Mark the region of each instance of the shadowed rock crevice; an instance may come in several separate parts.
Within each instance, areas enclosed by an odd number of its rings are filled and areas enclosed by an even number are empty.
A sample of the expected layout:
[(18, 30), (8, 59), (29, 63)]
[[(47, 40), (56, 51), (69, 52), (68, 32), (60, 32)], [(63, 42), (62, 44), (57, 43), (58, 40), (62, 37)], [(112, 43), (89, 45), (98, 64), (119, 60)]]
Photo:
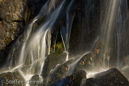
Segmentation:
[(1, 21), (4, 19), (0, 18), (0, 22)]

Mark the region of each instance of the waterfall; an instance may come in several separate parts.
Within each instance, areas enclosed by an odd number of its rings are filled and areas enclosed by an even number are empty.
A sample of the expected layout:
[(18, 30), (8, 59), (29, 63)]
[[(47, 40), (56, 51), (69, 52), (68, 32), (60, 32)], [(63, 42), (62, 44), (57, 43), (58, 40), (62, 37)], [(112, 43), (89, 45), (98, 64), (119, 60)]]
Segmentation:
[[(125, 27), (124, 27), (126, 22), (128, 18), (128, 11), (127, 0), (122, 1), (120, 2), (120, 6), (118, 10), (118, 20), (117, 20), (119, 25), (118, 26), (117, 39), (118, 40), (117, 44), (118, 42), (117, 47), (118, 47), (117, 50), (117, 68), (120, 68), (122, 63), (120, 60), (121, 60), (120, 56), (121, 54), (120, 50), (121, 52), (120, 45), (121, 47), (120, 43), (121, 39), (120, 41), (120, 36), (122, 29), (125, 29)], [(125, 13), (122, 12), (122, 10), (125, 10)]]
[(102, 38), (103, 40), (104, 46), (103, 47), (104, 51), (103, 55), (104, 53), (103, 58), (103, 67), (104, 67), (108, 66), (106, 65), (107, 63), (109, 67), (109, 62), (111, 50), (111, 45), (110, 47), (111, 43), (111, 35), (112, 35), (115, 28), (115, 26), (117, 22), (116, 20), (117, 16), (114, 14), (117, 14), (117, 9), (119, 8), (120, 4), (120, 0), (108, 0), (110, 1), (105, 1), (106, 5), (105, 10), (106, 11), (104, 16), (104, 20), (101, 21), (103, 21), (102, 24), (101, 30), (102, 32), (102, 36), (100, 36), (104, 38)]
[(64, 26), (61, 30), (62, 39), (65, 47), (65, 50), (67, 53), (66, 61), (68, 61), (68, 56), (69, 52), (68, 54), (69, 50), (69, 43), (71, 31), (73, 21), (74, 17), (74, 13), (73, 15), (70, 13), (71, 9), (72, 8), (74, 3), (76, 0), (72, 0), (68, 7), (68, 8), (66, 12), (66, 24), (67, 24), (65, 29)]
[(105, 39), (104, 37), (105, 42), (104, 55), (103, 61), (103, 65), (106, 66), (105, 63), (106, 65), (106, 60), (108, 56), (106, 55), (108, 51), (109, 54), (110, 52), (108, 48), (110, 47), (110, 36), (112, 33), (113, 28), (114, 30), (114, 25), (113, 25), (115, 21), (115, 15), (113, 14), (116, 14), (116, 9), (119, 5), (118, 6), (119, 1), (117, 0), (110, 0), (108, 4), (109, 4), (109, 7), (107, 12), (107, 16), (105, 22), (104, 28), (105, 32), (104, 31)]
[[(103, 62), (103, 67), (107, 67), (108, 66), (109, 68), (110, 64), (110, 59), (114, 58), (116, 57), (114, 57), (109, 56), (113, 53), (118, 53), (117, 54), (117, 59), (116, 64), (118, 69), (121, 63), (120, 60), (121, 59), (120, 54), (121, 53), (120, 50), (121, 52), (120, 48), (121, 44), (120, 46), (120, 34), (122, 29), (124, 29), (125, 21), (126, 23), (128, 13), (127, 13), (128, 11), (127, 0), (110, 0), (108, 1), (104, 1), (105, 3), (104, 8), (103, 6), (101, 16), (102, 20), (101, 18), (102, 23), (101, 28), (101, 36), (100, 36), (102, 39), (104, 44), (103, 49), (104, 49)], [(111, 41), (116, 40), (117, 40), (117, 43), (115, 44), (116, 46), (116, 50), (117, 48), (116, 52), (115, 51), (111, 52), (113, 48), (112, 47), (111, 45), (114, 43)], [(102, 13), (103, 15), (103, 10), (105, 10), (105, 14), (103, 16)], [(116, 34), (116, 38), (113, 38), (113, 36), (115, 36)], [(124, 14), (123, 11), (123, 10), (126, 10)]]
[[(114, 58), (116, 62), (113, 62), (115, 63), (117, 68), (120, 68), (122, 63), (121, 59), (123, 59), (121, 49), (122, 31), (127, 28), (125, 26), (127, 22), (128, 17), (128, 10), (127, 0), (105, 0), (100, 1), (102, 5), (100, 9), (101, 9), (100, 16), (96, 16), (99, 17), (97, 18), (93, 11), (99, 9), (95, 9), (95, 1), (89, 0), (86, 1), (84, 0), (81, 1), (86, 2), (78, 5), (79, 0), (48, 0), (44, 6), (42, 6), (41, 10), (39, 13), (28, 26), (25, 31), (16, 41), (12, 47), (12, 48), (4, 65), (0, 70), (0, 74), (2, 73), (18, 71), (23, 77), (25, 81), (30, 80), (35, 75), (39, 75), (41, 80), (42, 81), (51, 77), (54, 72), (60, 67), (64, 64), (66, 65), (67, 62), (71, 61), (68, 65), (67, 71), (66, 75), (70, 75), (75, 72), (74, 71), (78, 64), (84, 57), (86, 58), (81, 65), (87, 64), (93, 67), (94, 69), (93, 73), (92, 73), (87, 76), (91, 76), (95, 73), (98, 73), (95, 66), (97, 66), (99, 62), (100, 63), (101, 69), (105, 70), (110, 67), (110, 61)], [(63, 43), (64, 50), (63, 53), (65, 52), (66, 56), (61, 56), (64, 54), (58, 55), (64, 60), (65, 57), (65, 61), (60, 60), (58, 61), (62, 61), (60, 63), (54, 64), (55, 66), (51, 68), (49, 73), (45, 77), (41, 77), (44, 69), (42, 68), (45, 66), (45, 62), (48, 57), (54, 53), (53, 58), (55, 57), (56, 50), (55, 46), (51, 54), (51, 47), (56, 45), (58, 37), (59, 36), (61, 36), (61, 43)], [(73, 61), (70, 60), (72, 57), (70, 57), (70, 43), (72, 31), (76, 29), (76, 27), (79, 34), (79, 36), (74, 40), (78, 40), (80, 39), (82, 43), (77, 42), (74, 44), (79, 45), (79, 48), (75, 50), (78, 50), (77, 54), (73, 53), (78, 56), (73, 57), (73, 60)], [(93, 63), (88, 63), (88, 57), (91, 57), (91, 62)], [(81, 4), (90, 4), (88, 5), (81, 8)], [(78, 49), (83, 49), (81, 50), (83, 54), (78, 54), (79, 50)], [(95, 19), (99, 21), (98, 25), (94, 24), (95, 22), (96, 24)], [(98, 46), (97, 45), (98, 41), (99, 42), (103, 43)], [(54, 33), (55, 38), (52, 39), (53, 35)], [(116, 58), (112, 56), (111, 56), (112, 54), (117, 57)], [(29, 83), (26, 83), (26, 86), (29, 86)], [(73, 21), (76, 19), (76, 23)], [(99, 49), (96, 52), (95, 49)], [(55, 58), (55, 61), (59, 59)], [(92, 24), (89, 23), (94, 23), (92, 27)], [(78, 24), (76, 25), (73, 27), (74, 24)], [(83, 37), (81, 39), (81, 36), (85, 36)], [(127, 11), (127, 12), (123, 13), (125, 11)], [(100, 33), (98, 33), (99, 31), (100, 29)], [(112, 53), (116, 53), (116, 55), (114, 54)], [(98, 61), (101, 60), (101, 62)], [(86, 16), (84, 17), (81, 16)], [(79, 19), (76, 18), (81, 18)]]

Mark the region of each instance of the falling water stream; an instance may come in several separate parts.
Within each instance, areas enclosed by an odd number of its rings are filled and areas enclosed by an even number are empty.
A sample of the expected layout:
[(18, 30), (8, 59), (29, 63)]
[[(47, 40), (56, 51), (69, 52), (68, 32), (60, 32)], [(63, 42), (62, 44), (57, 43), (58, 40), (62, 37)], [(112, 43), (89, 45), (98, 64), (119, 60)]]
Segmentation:
[(105, 43), (104, 50), (103, 65), (103, 66), (107, 66), (106, 65), (107, 60), (109, 63), (108, 58), (110, 56), (107, 56), (107, 53), (110, 53), (110, 49), (109, 51), (110, 45), (110, 39), (112, 32), (114, 28), (114, 22), (117, 22), (115, 20), (116, 16), (114, 15), (118, 12), (116, 12), (117, 8), (121, 5), (118, 5), (120, 0), (108, 0), (110, 1), (106, 1), (108, 6), (109, 7), (105, 9), (107, 9), (107, 13), (105, 15), (104, 23), (102, 27), (103, 32), (104, 30), (103, 34), (103, 38), (104, 36), (103, 40)]
[[(60, 33), (56, 34), (61, 34), (62, 41), (64, 46), (64, 52), (66, 52), (66, 58), (65, 62), (69, 61), (69, 55), (70, 37), (71, 31), (73, 23), (75, 17), (75, 13), (71, 13), (71, 12), (74, 8), (76, 1), (77, 0), (48, 0), (39, 13), (28, 26), (26, 30), (17, 40), (8, 56), (8, 60), (7, 58), (5, 65), (1, 68), (1, 73), (17, 71), (24, 77), (25, 81), (29, 80), (35, 75), (39, 75), (41, 79), (42, 82), (43, 78), (41, 77), (45, 61), (47, 58), (51, 53), (50, 51), (51, 45), (52, 31), (55, 24), (59, 24), (59, 21), (65, 16), (66, 19), (65, 22), (66, 25), (62, 26), (60, 30)], [(113, 34), (115, 30), (113, 29), (116, 29), (117, 35), (117, 61), (117, 66), (119, 69), (120, 59), (120, 38), (121, 30), (123, 29), (124, 23), (122, 22), (126, 22), (127, 18), (126, 16), (126, 18), (122, 20), (122, 18), (121, 5), (126, 4), (121, 0), (105, 0), (105, 2), (107, 7), (103, 10), (105, 10), (104, 19), (103, 19), (101, 24), (100, 25), (101, 30), (101, 34), (97, 37), (96, 38), (90, 49), (90, 50), (85, 52), (84, 55), (80, 55), (77, 60), (70, 64), (68, 69), (69, 69), (68, 75), (72, 74), (77, 64), (83, 57), (85, 55), (89, 53), (93, 53), (92, 49), (93, 49), (97, 41), (102, 38), (102, 40), (104, 43), (103, 52), (104, 50), (103, 57), (103, 62), (102, 66), (105, 67), (110, 65), (110, 53), (112, 53), (110, 50), (111, 38), (111, 34)], [(46, 17), (45, 21), (40, 23), (37, 28), (33, 28), (34, 24), (42, 17)], [(56, 70), (60, 64), (57, 64), (55, 68), (51, 69), (51, 73)], [(56, 36), (56, 40), (55, 38), (54, 44), (56, 44), (57, 36)], [(29, 86), (29, 83), (26, 83), (26, 86)], [(126, 2), (128, 1), (124, 0), (124, 2), (128, 3)], [(117, 30), (116, 28), (117, 25)]]

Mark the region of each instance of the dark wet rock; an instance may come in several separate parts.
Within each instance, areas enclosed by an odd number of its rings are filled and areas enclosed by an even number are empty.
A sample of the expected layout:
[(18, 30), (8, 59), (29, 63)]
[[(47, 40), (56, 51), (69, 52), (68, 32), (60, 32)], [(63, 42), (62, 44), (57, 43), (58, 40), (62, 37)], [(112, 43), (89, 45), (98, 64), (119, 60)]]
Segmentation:
[(73, 82), (72, 86), (80, 86), (82, 81), (82, 79), (86, 78), (86, 72), (84, 70), (80, 70), (79, 72), (72, 74), (74, 75), (68, 76), (68, 79), (73, 80)]
[(86, 82), (86, 78), (83, 78), (81, 82), (81, 85), (79, 86), (85, 86)]
[(7, 73), (0, 74), (0, 86), (25, 86), (25, 82), (22, 76), (17, 72), (11, 72), (13, 73), (9, 72)]
[(89, 53), (85, 55), (84, 55), (79, 61), (76, 66), (74, 72), (76, 72), (80, 70), (92, 71), (93, 70), (92, 59), (92, 55), (93, 54)]
[(37, 86), (42, 85), (43, 85), (43, 81), (42, 83), (41, 78), (39, 75), (36, 75), (32, 76), (32, 77), (30, 81), (30, 86), (34, 86), (39, 85)]
[(53, 53), (49, 55), (45, 61), (43, 69), (43, 73), (42, 73), (44, 78), (45, 78), (49, 75), (51, 70), (55, 68), (57, 64), (60, 64), (64, 62), (66, 58), (66, 53), (60, 52), (53, 52)]
[(62, 79), (63, 78), (65, 78), (68, 74), (69, 70), (69, 66), (73, 61), (73, 59), (72, 59), (68, 61), (63, 64), (59, 65), (58, 65), (51, 71), (49, 76), (44, 80), (45, 84), (49, 84), (49, 85)]
[(121, 73), (129, 80), (129, 67), (127, 66), (126, 66), (121, 69)]
[(49, 86), (68, 86), (66, 85), (70, 86), (72, 86), (68, 84), (70, 84), (70, 80), (66, 78), (65, 78)]
[(90, 78), (86, 80), (86, 85), (84, 86), (99, 86), (97, 85), (96, 85), (94, 79), (92, 78)]
[(86, 72), (83, 70), (82, 70), (78, 72), (66, 77), (66, 78), (63, 79), (59, 81), (54, 83), (55, 84), (49, 85), (52, 86), (80, 86), (81, 84), (82, 79), (85, 78), (86, 78)]
[(126, 76), (122, 75), (122, 73), (118, 70), (115, 68), (111, 68), (113, 69), (110, 69), (104, 72), (102, 72), (98, 74), (97, 74), (92, 78), (86, 80), (86, 86), (129, 86), (129, 82), (128, 81), (125, 77)]

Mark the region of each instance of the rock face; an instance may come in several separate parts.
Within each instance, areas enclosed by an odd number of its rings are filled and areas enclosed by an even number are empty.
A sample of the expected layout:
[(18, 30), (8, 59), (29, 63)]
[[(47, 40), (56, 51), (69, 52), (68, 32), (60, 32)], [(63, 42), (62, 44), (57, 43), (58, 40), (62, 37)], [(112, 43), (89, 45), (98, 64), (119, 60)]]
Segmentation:
[(6, 45), (10, 45), (12, 41), (14, 41), (24, 30), (24, 17), (26, 4), (26, 0), (0, 0), (0, 61), (1, 61), (3, 57), (4, 59), (7, 55), (10, 49), (10, 47)]
[(47, 0), (0, 0), (0, 63), (1, 65), (3, 61), (4, 63), (4, 59), (2, 58), (6, 58), (11, 48), (11, 46), (13, 43), (18, 37), (25, 29), (25, 25), (27, 25), (30, 21), (31, 19), (29, 18), (34, 18), (38, 13), (43, 5)]
[(127, 79), (123, 76), (121, 72), (114, 68), (110, 69), (109, 70), (95, 75), (94, 78), (87, 79), (86, 84), (86, 86), (129, 86), (129, 83)]
[(24, 29), (22, 25), (24, 24), (24, 14), (25, 6), (25, 2), (24, 2), (21, 0), (2, 0), (0, 3), (0, 50), (2, 50), (4, 48), (17, 37), (20, 32), (20, 30), (23, 30)]

